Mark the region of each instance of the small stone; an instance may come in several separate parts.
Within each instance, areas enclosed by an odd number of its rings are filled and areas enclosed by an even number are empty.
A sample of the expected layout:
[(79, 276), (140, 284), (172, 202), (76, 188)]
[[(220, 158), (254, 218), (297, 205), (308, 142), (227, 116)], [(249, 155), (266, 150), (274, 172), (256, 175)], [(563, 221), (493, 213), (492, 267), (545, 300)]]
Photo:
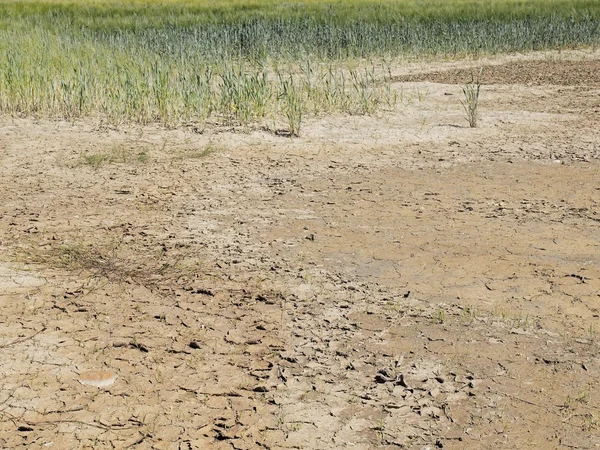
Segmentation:
[(380, 384), (382, 384), (386, 383), (391, 380), (390, 379), (382, 374), (380, 373), (378, 373), (375, 377), (375, 381)]
[(404, 378), (404, 375), (402, 374), (398, 374), (396, 377), (394, 384), (401, 387), (408, 388), (408, 386)]
[(388, 379), (392, 377), (392, 376), (388, 370), (386, 369), (382, 369), (378, 371), (378, 374), (380, 374)]

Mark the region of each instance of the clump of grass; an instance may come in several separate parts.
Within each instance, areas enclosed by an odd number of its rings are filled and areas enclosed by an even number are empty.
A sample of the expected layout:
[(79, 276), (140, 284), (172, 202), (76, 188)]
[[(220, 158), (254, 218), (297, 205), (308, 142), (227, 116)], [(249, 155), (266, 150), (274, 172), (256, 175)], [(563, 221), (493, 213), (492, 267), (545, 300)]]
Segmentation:
[(110, 150), (94, 153), (85, 153), (81, 156), (83, 164), (89, 165), (96, 169), (105, 164), (128, 163), (146, 163), (149, 157), (146, 150), (135, 151), (122, 145), (114, 145)]
[(100, 269), (109, 265), (109, 258), (103, 257), (100, 253), (89, 246), (82, 244), (65, 244), (51, 250), (51, 251), (47, 256), (51, 259), (55, 259), (56, 264), (60, 267), (71, 269)]
[(183, 254), (167, 257), (159, 246), (155, 249), (137, 249), (120, 240), (115, 241), (107, 241), (94, 244), (81, 241), (66, 242), (41, 248), (33, 242), (31, 247), (23, 247), (19, 252), (19, 259), (28, 263), (61, 269), (98, 280), (106, 280), (113, 283), (135, 282), (148, 287), (155, 286), (158, 282), (189, 280), (194, 279), (201, 267), (201, 263), (194, 256)]
[(440, 306), (432, 318), (434, 322), (440, 324), (444, 324), (446, 321), (446, 312), (442, 306)]
[(198, 149), (191, 149), (182, 151), (177, 155), (176, 159), (201, 159), (206, 157), (214, 153), (220, 152), (224, 150), (224, 147), (211, 141), (209, 143), (202, 147)]
[(471, 80), (463, 87), (463, 91), (465, 98), (465, 100), (461, 102), (465, 111), (467, 120), (471, 128), (476, 128), (479, 116), (479, 98), (481, 85), (481, 81), (480, 81), (483, 69), (480, 69), (476, 77), (472, 71), (471, 76)]
[(364, 114), (371, 113), (376, 109), (378, 101), (375, 90), (373, 88), (376, 82), (374, 74), (374, 68), (364, 68), (363, 71), (354, 70), (350, 71), (353, 86), (357, 94), (359, 102), (359, 111)]
[(136, 274), (134, 270), (119, 257), (117, 247), (103, 249), (81, 242), (74, 243), (64, 243), (56, 246), (52, 246), (42, 251), (29, 251), (27, 255), (27, 260), (32, 263), (41, 264), (76, 272), (89, 272), (96, 276), (104, 278), (112, 281), (123, 281)]
[(286, 78), (280, 77), (280, 98), (282, 102), (282, 108), (287, 119), (288, 127), (290, 136), (299, 136), (303, 115), (303, 100), (300, 89), (294, 81), (292, 75)]
[(267, 72), (264, 70), (254, 73), (245, 71), (243, 66), (239, 66), (236, 70), (226, 67), (223, 73), (220, 74), (220, 82), (217, 89), (218, 103), (215, 108), (227, 120), (240, 123), (246, 127), (254, 119), (258, 119), (262, 118), (266, 115), (269, 102), (273, 95), (272, 87), (267, 80)]

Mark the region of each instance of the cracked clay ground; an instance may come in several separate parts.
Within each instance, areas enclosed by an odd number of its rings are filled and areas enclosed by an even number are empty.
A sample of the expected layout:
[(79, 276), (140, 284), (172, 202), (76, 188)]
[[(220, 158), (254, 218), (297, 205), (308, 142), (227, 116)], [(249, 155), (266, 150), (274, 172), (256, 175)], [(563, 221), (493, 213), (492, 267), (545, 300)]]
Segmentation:
[[(600, 78), (600, 55), (592, 52), (489, 59), (484, 61), (409, 65), (396, 69), (394, 88), (404, 93), (396, 109), (373, 116), (329, 116), (307, 120), (301, 138), (290, 139), (259, 130), (234, 131), (208, 128), (204, 134), (153, 128), (115, 130), (89, 123), (49, 122), (3, 117), (0, 133), (0, 448), (57, 449), (342, 449), (402, 448), (413, 449), (591, 449), (600, 447)], [(479, 128), (466, 128), (460, 102), (464, 75), (485, 64)], [(89, 372), (102, 370), (113, 380), (100, 388), (82, 383)], [(88, 155), (120, 155), (94, 167)]]

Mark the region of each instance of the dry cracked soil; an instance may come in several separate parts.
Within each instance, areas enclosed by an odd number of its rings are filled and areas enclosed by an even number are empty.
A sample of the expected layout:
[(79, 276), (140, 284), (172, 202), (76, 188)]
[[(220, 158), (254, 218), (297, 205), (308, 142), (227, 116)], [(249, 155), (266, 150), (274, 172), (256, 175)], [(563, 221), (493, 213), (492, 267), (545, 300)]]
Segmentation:
[[(263, 129), (243, 130), (208, 127), (202, 135), (184, 129), (132, 128), (2, 117), (0, 129), (0, 447), (38, 449), (283, 449), (397, 448), (416, 449), (591, 449), (600, 447), (600, 78), (600, 53), (589, 51), (490, 58), (478, 61), (408, 64), (395, 68), (394, 86), (401, 94), (396, 109), (369, 116), (322, 116), (305, 121), (300, 138), (289, 139)], [(462, 110), (462, 85), (483, 65), (479, 127), (469, 129)]]

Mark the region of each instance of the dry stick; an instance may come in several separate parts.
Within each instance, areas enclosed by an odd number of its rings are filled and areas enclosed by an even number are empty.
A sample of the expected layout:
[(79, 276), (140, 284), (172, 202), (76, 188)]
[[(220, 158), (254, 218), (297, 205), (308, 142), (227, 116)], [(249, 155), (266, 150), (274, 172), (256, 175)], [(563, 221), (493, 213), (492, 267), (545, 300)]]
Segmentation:
[(139, 422), (138, 426), (124, 426), (119, 424), (111, 425), (106, 425), (99, 423), (89, 422), (73, 419), (61, 419), (41, 421), (31, 421), (19, 418), (9, 413), (3, 413), (7, 416), (9, 420), (16, 424), (17, 421), (21, 421), (32, 427), (43, 427), (44, 425), (48, 425), (64, 423), (70, 423), (83, 425), (100, 429), (107, 431), (116, 431), (137, 429), (144, 424)]
[(59, 419), (55, 420), (40, 421), (38, 422), (23, 420), (28, 425), (34, 427), (42, 427), (46, 425), (65, 423), (70, 423), (83, 425), (100, 429), (107, 431), (116, 431), (138, 429), (140, 426), (132, 426), (110, 425), (104, 425), (99, 423), (91, 422), (87, 422), (79, 420), (71, 419)]
[(0, 344), (0, 348), (5, 348), (25, 341), (33, 338), (47, 329), (48, 328), (44, 326), (42, 329), (33, 334), (33, 335), (17, 339), (11, 342), (1, 345)]
[(530, 405), (533, 406), (544, 409), (549, 412), (551, 412), (551, 408), (528, 400), (524, 399), (512, 394), (501, 392), (497, 392), (497, 394), (513, 399)]

